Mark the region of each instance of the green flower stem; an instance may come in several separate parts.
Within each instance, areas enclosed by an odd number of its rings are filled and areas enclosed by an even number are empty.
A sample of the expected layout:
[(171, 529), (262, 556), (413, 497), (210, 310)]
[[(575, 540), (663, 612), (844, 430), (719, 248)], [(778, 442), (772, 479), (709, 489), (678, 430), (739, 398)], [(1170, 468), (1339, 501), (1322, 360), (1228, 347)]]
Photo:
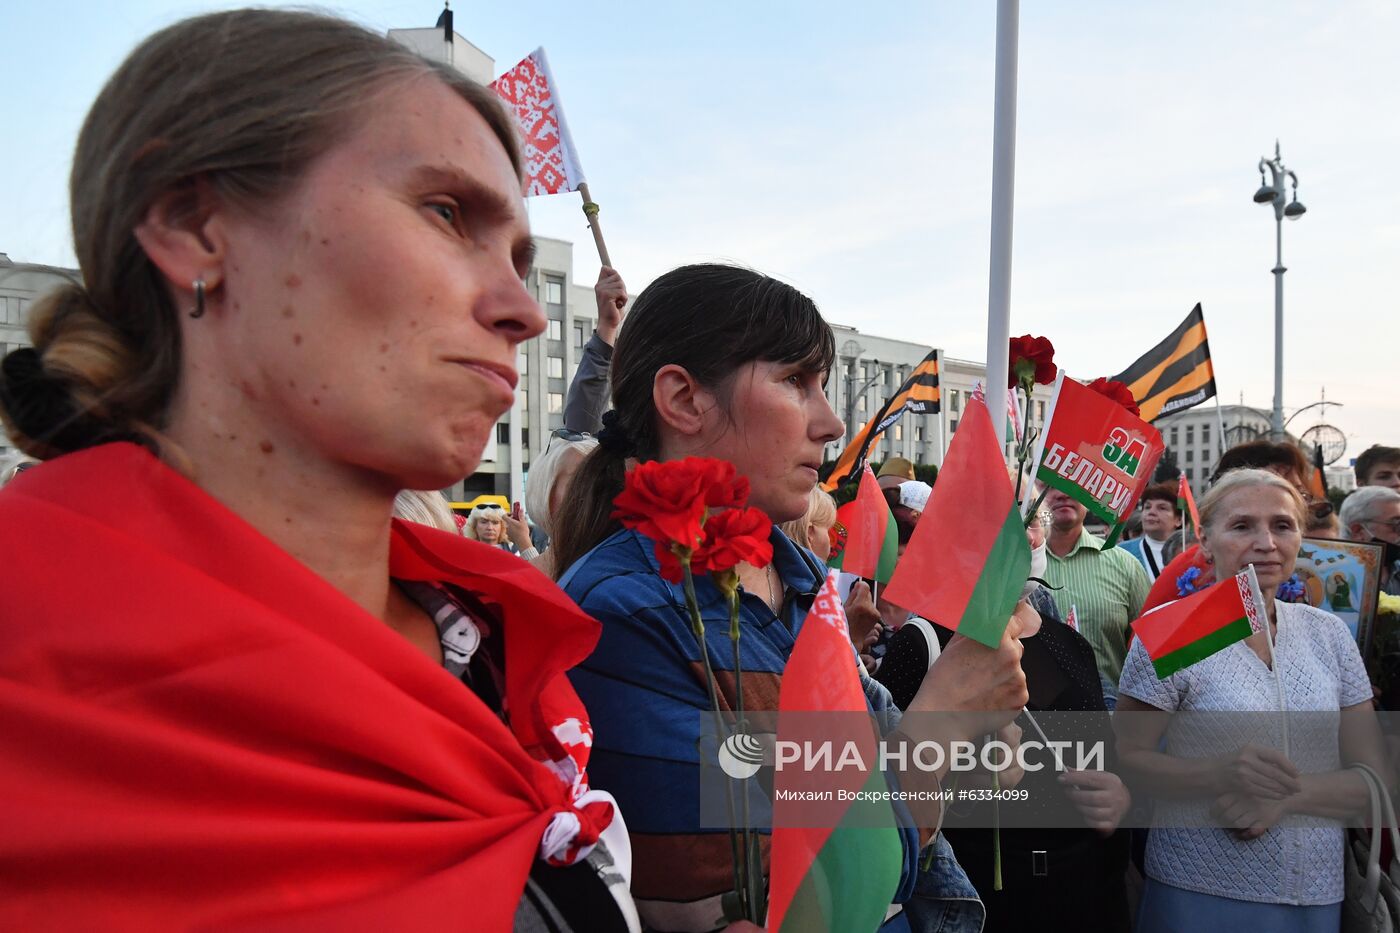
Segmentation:
[[(1047, 496), (1050, 486), (1045, 486), (1034, 501), (1031, 507), (1026, 513), (1024, 517), (1024, 523), (1027, 528), (1031, 521), (1031, 516), (1035, 515)], [(1048, 537), (1048, 528), (1046, 532)]]
[[(754, 853), (756, 849), (752, 838), (749, 796), (746, 786), (742, 793), (741, 806), (742, 817), (741, 830), (747, 884), (742, 899), (745, 910), (745, 918), (756, 924), (763, 922), (758, 902), (761, 889), (761, 867), (755, 865)], [(747, 731), (743, 693), (742, 668), (740, 652), (740, 598), (737, 588), (728, 591), (730, 622), (730, 637), (733, 650), (734, 674), (736, 687), (737, 721), (739, 730)]]
[[(715, 722), (717, 741), (722, 741), (724, 734), (723, 720), (719, 705), (716, 678), (709, 658), (704, 626), (699, 609), (690, 564), (689, 554), (680, 555), (683, 572), (683, 587), (692, 624), (692, 630), (697, 640), (705, 673), (706, 685)], [(747, 888), (746, 853), (741, 855), (739, 834), (735, 830), (736, 812), (732, 782), (726, 775), (725, 783), (729, 822), (729, 833), (733, 863), (732, 868), (736, 892), (747, 919)]]
[(1021, 501), (1021, 496), (1025, 464), (1030, 457), (1030, 443), (1032, 436), (1030, 421), (1031, 399), (1035, 385), (1032, 372), (1031, 379), (1023, 377), (1020, 386), (1025, 394), (1025, 405), (1023, 419), (1023, 432), (1016, 445), (1017, 468), (1014, 499), (1018, 506)]

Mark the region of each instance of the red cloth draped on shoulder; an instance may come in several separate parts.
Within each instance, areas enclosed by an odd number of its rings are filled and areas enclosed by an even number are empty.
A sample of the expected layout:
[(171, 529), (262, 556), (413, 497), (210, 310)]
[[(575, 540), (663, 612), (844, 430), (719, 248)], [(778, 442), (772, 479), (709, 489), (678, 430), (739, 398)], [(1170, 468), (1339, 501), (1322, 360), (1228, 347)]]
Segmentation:
[[(527, 563), (496, 549), (420, 526), (394, 523), (390, 575), (457, 584), (502, 607), (505, 628), (509, 729), (472, 691), (205, 493), (135, 445), (115, 444), (66, 456), (28, 472), (0, 493), (0, 601), (0, 929), (174, 930), (196, 928), (462, 930), (508, 930), (545, 829), (579, 792), (560, 775), (586, 763), (587, 714), (562, 673), (591, 653), (600, 627)], [(580, 816), (586, 836), (598, 807)]]

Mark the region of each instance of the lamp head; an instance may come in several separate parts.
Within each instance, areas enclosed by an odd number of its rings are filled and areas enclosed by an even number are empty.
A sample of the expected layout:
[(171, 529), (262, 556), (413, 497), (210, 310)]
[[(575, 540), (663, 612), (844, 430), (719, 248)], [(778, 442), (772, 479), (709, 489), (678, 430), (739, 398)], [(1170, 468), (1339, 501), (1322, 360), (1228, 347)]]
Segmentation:
[(1254, 202), (1260, 204), (1270, 203), (1276, 200), (1279, 196), (1279, 191), (1271, 185), (1265, 184), (1260, 187), (1256, 192), (1253, 197)]
[(1284, 210), (1284, 216), (1292, 220), (1298, 220), (1306, 211), (1306, 207), (1300, 202), (1295, 198)]

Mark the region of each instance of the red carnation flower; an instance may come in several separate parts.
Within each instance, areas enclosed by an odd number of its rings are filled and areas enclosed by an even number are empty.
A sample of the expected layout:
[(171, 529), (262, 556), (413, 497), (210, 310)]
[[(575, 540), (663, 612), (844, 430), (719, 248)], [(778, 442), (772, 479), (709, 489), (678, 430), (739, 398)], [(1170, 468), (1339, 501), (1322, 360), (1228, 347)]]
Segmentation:
[(705, 504), (711, 508), (739, 508), (746, 504), (750, 491), (750, 484), (746, 477), (739, 476), (731, 462), (715, 459), (707, 460), (709, 473), (707, 480), (708, 485), (705, 496)]
[(711, 515), (704, 525), (705, 540), (694, 556), (692, 566), (693, 573), (703, 569), (712, 572), (730, 571), (743, 561), (759, 569), (771, 563), (773, 552), (770, 536), (773, 524), (764, 512), (756, 508), (723, 509)]
[(1019, 385), (1034, 384), (1052, 384), (1057, 376), (1057, 368), (1054, 362), (1054, 347), (1047, 338), (1028, 335), (1011, 338), (1010, 342), (1008, 376), (1008, 387), (1013, 388)]
[(626, 474), (624, 490), (614, 499), (614, 510), (611, 517), (653, 539), (660, 545), (678, 544), (687, 549), (694, 549), (702, 539), (702, 529), (706, 508), (706, 496), (714, 474), (713, 461), (703, 458), (688, 458), (678, 461), (653, 461), (640, 464)]
[(1087, 388), (1108, 398), (1123, 407), (1136, 416), (1140, 416), (1140, 410), (1133, 395), (1126, 385), (1120, 382), (1101, 377), (1088, 384)]

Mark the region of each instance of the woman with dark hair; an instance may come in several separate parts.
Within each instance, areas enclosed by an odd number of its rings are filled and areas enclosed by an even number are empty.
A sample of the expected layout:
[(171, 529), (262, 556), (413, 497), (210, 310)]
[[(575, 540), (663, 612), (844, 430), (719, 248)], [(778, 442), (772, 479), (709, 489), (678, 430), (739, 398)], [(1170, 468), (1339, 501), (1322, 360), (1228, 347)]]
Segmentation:
[(0, 492), (0, 526), (13, 541), (0, 570), (0, 929), (185, 930), (189, 929), (636, 930), (627, 884), (628, 842), (612, 800), (587, 784), (588, 716), (563, 672), (592, 651), (599, 627), (526, 562), (456, 535), (390, 517), (399, 490), (444, 488), (471, 471), (514, 395), (517, 346), (546, 328), (543, 312), (521, 284), (532, 255), (514, 128), (492, 91), (381, 36), (337, 19), (297, 11), (243, 10), (185, 19), (144, 41), (106, 84), (83, 125), (70, 175), (73, 230), (84, 281), (46, 295), (29, 317), (33, 347), (10, 352), (0, 366), (0, 414), (15, 445), (43, 461)]
[[(651, 543), (609, 518), (629, 461), (675, 460), (694, 455), (726, 459), (750, 482), (749, 503), (780, 524), (805, 515), (825, 447), (844, 433), (823, 392), (835, 354), (833, 335), (812, 301), (794, 288), (751, 270), (721, 265), (694, 265), (664, 274), (638, 296), (616, 344), (612, 375), (613, 406), (596, 450), (582, 464), (571, 485), (575, 508), (555, 520), (560, 586), (604, 626), (598, 647), (570, 676), (589, 708), (595, 732), (590, 774), (597, 785), (613, 792), (627, 813), (636, 857), (633, 890), (644, 921), (660, 930), (714, 930), (723, 915), (722, 900), (733, 887), (728, 832), (700, 829), (700, 717), (711, 705), (682, 587), (662, 579)], [(762, 569), (741, 564), (740, 646), (746, 710), (777, 710), (781, 675), (811, 602), (825, 579), (827, 569), (773, 526), (773, 562)], [(998, 652), (954, 642), (914, 703), (916, 709), (1016, 710), (1025, 699), (1017, 644), (1009, 637)], [(694, 583), (722, 704), (734, 709), (736, 698), (727, 609), (721, 594), (708, 578)], [(920, 891), (959, 899), (939, 906), (948, 931), (981, 925), (975, 895), (941, 841), (938, 877), (919, 876)], [(919, 842), (912, 830), (905, 833), (906, 872), (900, 901), (912, 895)]]

